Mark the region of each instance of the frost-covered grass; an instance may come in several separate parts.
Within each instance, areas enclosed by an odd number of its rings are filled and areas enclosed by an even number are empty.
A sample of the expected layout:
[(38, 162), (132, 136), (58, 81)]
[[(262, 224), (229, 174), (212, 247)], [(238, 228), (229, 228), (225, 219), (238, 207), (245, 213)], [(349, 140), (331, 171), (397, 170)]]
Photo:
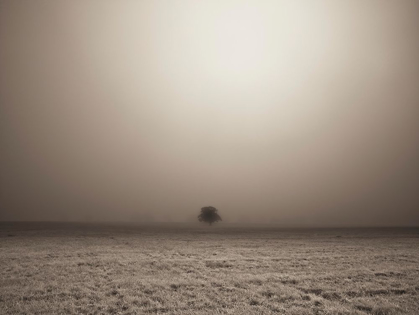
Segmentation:
[(283, 229), (268, 227), (240, 228), (223, 224), (211, 227), (188, 225), (134, 225), (39, 223), (0, 223), (0, 314), (230, 314), (417, 314), (419, 307), (419, 229)]

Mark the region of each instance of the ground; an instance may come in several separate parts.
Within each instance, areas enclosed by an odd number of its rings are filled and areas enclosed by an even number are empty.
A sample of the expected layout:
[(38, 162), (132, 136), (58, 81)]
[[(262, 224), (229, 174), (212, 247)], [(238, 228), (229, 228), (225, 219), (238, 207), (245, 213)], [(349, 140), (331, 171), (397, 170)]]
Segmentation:
[(417, 314), (419, 309), (419, 228), (382, 229), (289, 229), (269, 227), (241, 227), (222, 224), (210, 227), (199, 225), (158, 225), (63, 223), (0, 223), (0, 314), (228, 314)]

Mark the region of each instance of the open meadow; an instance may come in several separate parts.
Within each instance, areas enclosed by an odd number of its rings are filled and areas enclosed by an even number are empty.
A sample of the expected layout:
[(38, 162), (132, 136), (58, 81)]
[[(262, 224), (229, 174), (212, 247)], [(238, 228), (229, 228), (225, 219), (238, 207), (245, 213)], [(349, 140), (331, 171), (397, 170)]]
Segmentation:
[(419, 228), (334, 229), (288, 229), (269, 227), (241, 227), (223, 224), (212, 226), (172, 224), (139, 225), (78, 223), (0, 223), (0, 314), (247, 314), (419, 314)]

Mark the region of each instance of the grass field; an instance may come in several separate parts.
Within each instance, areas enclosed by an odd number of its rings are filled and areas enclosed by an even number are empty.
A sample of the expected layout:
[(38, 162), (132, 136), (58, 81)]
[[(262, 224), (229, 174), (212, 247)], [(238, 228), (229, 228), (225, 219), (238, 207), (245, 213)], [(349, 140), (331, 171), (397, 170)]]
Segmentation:
[(148, 225), (44, 223), (0, 223), (0, 314), (9, 314), (377, 314), (419, 314), (419, 229), (289, 229), (227, 226), (223, 223), (212, 227), (189, 225)]

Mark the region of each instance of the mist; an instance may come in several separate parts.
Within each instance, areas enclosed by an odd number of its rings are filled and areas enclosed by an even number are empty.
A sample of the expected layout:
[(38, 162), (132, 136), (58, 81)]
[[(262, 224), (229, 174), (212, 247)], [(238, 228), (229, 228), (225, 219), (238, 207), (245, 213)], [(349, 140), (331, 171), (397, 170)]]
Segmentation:
[(417, 225), (419, 221), (419, 58), (419, 3), (415, 1), (258, 1), (0, 1), (0, 220), (75, 221), (148, 221), (195, 222), (201, 206), (217, 207), (224, 222), (273, 223), (286, 225), (351, 226)]

